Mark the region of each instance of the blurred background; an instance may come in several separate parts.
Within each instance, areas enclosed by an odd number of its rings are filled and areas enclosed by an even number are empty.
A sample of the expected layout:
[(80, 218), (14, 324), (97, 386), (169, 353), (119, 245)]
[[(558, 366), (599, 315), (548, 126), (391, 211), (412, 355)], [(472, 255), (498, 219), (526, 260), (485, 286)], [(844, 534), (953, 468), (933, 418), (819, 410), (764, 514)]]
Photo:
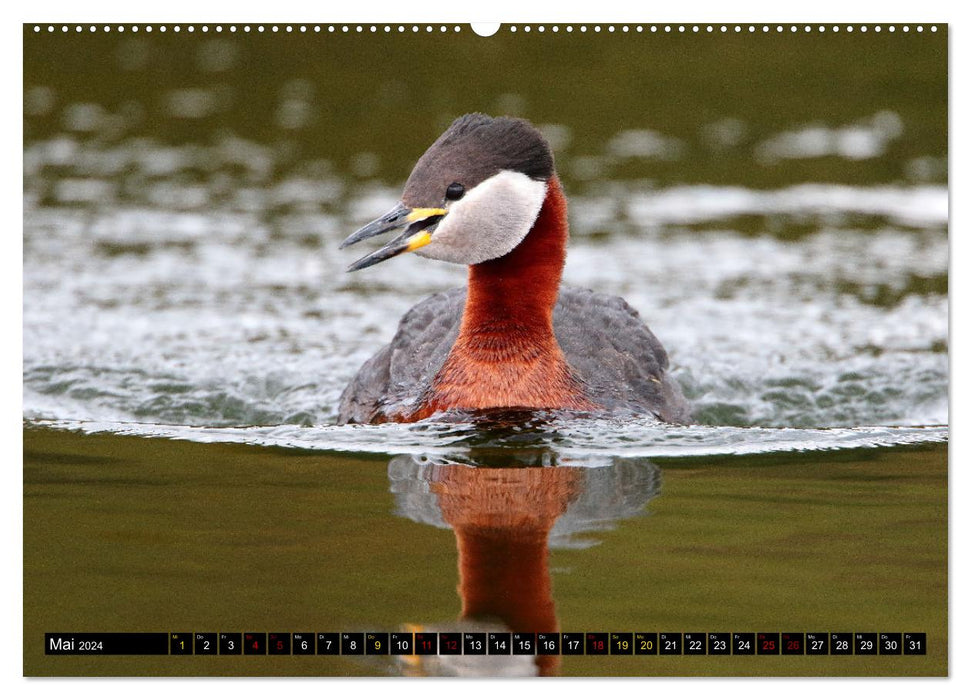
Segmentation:
[(24, 409), (26, 418), (122, 421), (182, 425), (322, 425), (334, 420), (339, 393), (360, 364), (390, 338), (401, 314), (425, 295), (464, 282), (464, 269), (410, 256), (350, 276), (342, 269), (366, 250), (337, 251), (340, 240), (395, 202), (415, 160), (455, 117), (470, 111), (526, 117), (548, 135), (570, 203), (572, 241), (565, 282), (626, 296), (666, 346), (701, 423), (740, 426), (813, 427), (947, 423), (947, 27), (862, 32), (777, 29), (651, 32), (649, 25), (508, 27), (485, 39), (466, 26), (322, 26), (206, 28), (76, 31), (26, 25), (24, 46)]

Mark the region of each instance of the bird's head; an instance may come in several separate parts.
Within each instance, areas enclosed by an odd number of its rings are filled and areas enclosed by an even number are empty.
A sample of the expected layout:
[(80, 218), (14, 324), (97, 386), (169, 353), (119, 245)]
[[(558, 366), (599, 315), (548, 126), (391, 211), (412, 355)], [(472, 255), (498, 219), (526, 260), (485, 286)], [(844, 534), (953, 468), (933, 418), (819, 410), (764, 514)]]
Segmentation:
[(548, 183), (554, 172), (552, 151), (540, 132), (526, 120), (504, 117), (495, 118), (476, 113), (459, 117), (421, 156), (406, 183), (400, 202), (388, 212), (355, 232), (342, 243), (343, 248), (365, 239), (399, 229), (404, 231), (381, 248), (359, 259), (349, 267), (349, 271), (361, 269), (406, 252), (414, 252), (425, 257), (468, 265), (476, 264), (506, 255), (519, 245), (533, 226), (544, 202)]

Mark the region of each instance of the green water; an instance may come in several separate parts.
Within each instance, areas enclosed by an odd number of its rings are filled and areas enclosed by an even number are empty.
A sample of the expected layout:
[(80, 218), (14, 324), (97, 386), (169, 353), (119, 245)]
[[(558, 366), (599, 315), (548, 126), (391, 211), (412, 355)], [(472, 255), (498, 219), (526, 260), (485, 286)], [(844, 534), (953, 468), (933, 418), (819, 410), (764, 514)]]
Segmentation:
[[(380, 675), (399, 672), (385, 660), (324, 657), (44, 657), (43, 634), (48, 631), (394, 631), (408, 625), (445, 630), (461, 615), (454, 533), (395, 515), (385, 458), (102, 435), (87, 436), (32, 428), (24, 430), (25, 604), (24, 668), (26, 675)], [(599, 543), (584, 549), (552, 550), (548, 563), (556, 615), (561, 631), (926, 631), (928, 656), (774, 657), (562, 657), (562, 675), (943, 675), (947, 673), (947, 448), (939, 446), (712, 459), (658, 460), (663, 485), (641, 513), (591, 537)]]
[[(271, 146), (277, 159), (274, 175), (293, 170), (310, 174), (322, 158), (346, 171), (360, 152), (379, 156), (373, 173), (391, 184), (402, 182), (419, 154), (456, 116), (472, 111), (523, 116), (538, 124), (565, 125), (571, 135), (556, 153), (561, 166), (577, 155), (600, 155), (605, 142), (620, 131), (648, 127), (682, 140), (688, 148), (679, 158), (628, 158), (609, 174), (612, 181), (643, 177), (659, 183), (744, 184), (761, 188), (808, 181), (866, 183), (903, 180), (908, 158), (947, 155), (947, 26), (938, 24), (935, 32), (798, 32), (740, 33), (616, 32), (501, 33), (489, 38), (476, 37), (465, 24), (461, 32), (293, 33), (173, 33), (35, 33), (25, 26), (24, 87), (42, 86), (54, 89), (54, 105), (30, 111), (24, 127), (28, 142), (68, 130), (108, 145), (135, 135), (155, 138), (166, 144), (212, 145), (232, 133)], [(748, 148), (779, 130), (809, 125), (846, 125), (882, 110), (893, 110), (906, 126), (906, 138), (894, 141), (885, 157), (844, 159), (834, 156), (761, 164), (748, 160)], [(77, 102), (98, 104), (121, 123), (74, 128), (58, 108)], [(707, 128), (728, 117), (744, 126), (736, 138), (712, 143)], [(559, 170), (569, 193), (586, 184), (568, 166)], [(183, 179), (204, 182), (215, 163), (202, 162)], [(199, 90), (194, 111), (180, 105), (186, 90)], [(287, 118), (286, 108), (296, 102), (307, 110), (306, 118)], [(137, 181), (117, 192), (122, 200), (138, 195)]]

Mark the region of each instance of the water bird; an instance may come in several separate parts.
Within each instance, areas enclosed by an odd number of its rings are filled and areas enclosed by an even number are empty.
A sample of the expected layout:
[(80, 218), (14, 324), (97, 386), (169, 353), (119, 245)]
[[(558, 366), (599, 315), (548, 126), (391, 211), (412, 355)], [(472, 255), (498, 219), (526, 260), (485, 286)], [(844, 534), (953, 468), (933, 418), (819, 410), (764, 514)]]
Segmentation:
[(567, 202), (555, 169), (552, 149), (539, 130), (523, 119), (473, 113), (457, 118), (418, 160), (404, 187), (401, 199), (389, 212), (360, 228), (342, 243), (341, 249), (377, 235), (404, 229), (396, 238), (350, 265), (348, 271), (357, 271), (407, 252), (468, 266), (468, 287), (434, 294), (405, 313), (391, 342), (366, 361), (343, 392), (339, 407), (338, 423), (414, 422), (447, 411), (472, 412), (493, 409), (576, 412), (597, 415), (622, 413), (653, 416), (668, 423), (689, 423), (691, 413), (677, 381), (668, 373), (668, 354), (634, 309), (619, 297), (561, 285), (568, 237)]

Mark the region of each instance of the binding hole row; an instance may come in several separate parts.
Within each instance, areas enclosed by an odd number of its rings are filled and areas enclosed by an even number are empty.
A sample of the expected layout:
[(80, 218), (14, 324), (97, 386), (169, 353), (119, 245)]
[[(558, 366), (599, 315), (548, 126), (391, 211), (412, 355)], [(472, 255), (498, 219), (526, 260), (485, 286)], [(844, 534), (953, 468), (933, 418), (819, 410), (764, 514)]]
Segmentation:
[[(461, 32), (462, 28), (456, 25), (224, 25), (47, 25), (33, 25), (34, 33), (76, 32), (116, 32), (147, 33), (157, 32), (218, 33), (380, 33)], [(553, 33), (593, 32), (622, 33), (744, 33), (809, 33), (815, 31), (820, 33), (887, 32), (894, 33), (898, 30), (904, 33), (925, 31), (925, 25), (775, 25), (562, 25), (511, 25), (503, 28), (512, 33), (522, 32)], [(928, 30), (934, 34), (939, 30), (936, 25), (931, 25)]]

